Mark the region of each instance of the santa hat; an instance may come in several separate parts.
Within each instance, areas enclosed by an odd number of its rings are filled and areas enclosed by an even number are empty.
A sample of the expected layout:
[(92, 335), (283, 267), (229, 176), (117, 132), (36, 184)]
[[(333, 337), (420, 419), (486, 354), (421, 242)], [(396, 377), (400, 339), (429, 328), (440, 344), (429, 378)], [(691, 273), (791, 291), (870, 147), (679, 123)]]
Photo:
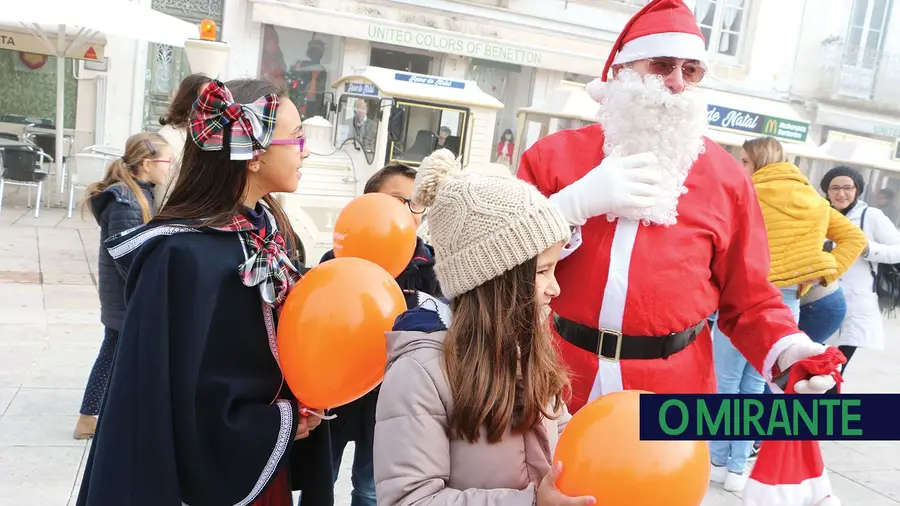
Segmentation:
[[(833, 495), (822, 457), (818, 441), (772, 441), (763, 442), (755, 464), (743, 493), (744, 506), (840, 506), (838, 499)], [(795, 394), (794, 386), (798, 381), (817, 375), (833, 375), (839, 393), (842, 378), (837, 369), (846, 360), (836, 347), (830, 346), (823, 353), (792, 364), (784, 393)]]
[(818, 441), (764, 441), (743, 493), (743, 506), (837, 506), (841, 503), (832, 494), (831, 485), (823, 462)]
[(682, 0), (652, 0), (634, 15), (626, 24), (612, 48), (601, 76), (587, 85), (587, 91), (595, 101), (600, 101), (608, 74), (612, 66), (655, 57), (672, 57), (705, 62), (707, 55), (704, 38), (698, 26), (693, 13)]

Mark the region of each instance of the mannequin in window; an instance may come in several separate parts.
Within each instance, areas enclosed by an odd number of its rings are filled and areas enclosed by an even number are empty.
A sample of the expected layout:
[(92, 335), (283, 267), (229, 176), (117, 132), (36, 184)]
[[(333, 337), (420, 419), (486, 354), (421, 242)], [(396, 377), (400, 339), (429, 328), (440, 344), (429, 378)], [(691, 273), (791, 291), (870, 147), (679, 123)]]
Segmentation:
[(504, 165), (508, 168), (512, 168), (512, 158), (514, 151), (514, 135), (512, 129), (506, 129), (503, 133), (500, 140), (497, 145), (496, 157), (496, 163)]
[(353, 130), (353, 135), (359, 142), (362, 146), (363, 150), (368, 153), (374, 152), (377, 133), (377, 124), (368, 117), (368, 108), (366, 102), (361, 99), (354, 100), (354, 115), (352, 124)]
[(286, 79), (289, 86), (290, 99), (295, 103), (303, 119), (315, 116), (321, 116), (325, 115), (324, 106), (324, 95), (327, 85), (327, 71), (321, 62), (325, 54), (325, 43), (321, 40), (313, 38), (309, 43), (306, 52), (308, 60), (297, 61), (286, 75)]

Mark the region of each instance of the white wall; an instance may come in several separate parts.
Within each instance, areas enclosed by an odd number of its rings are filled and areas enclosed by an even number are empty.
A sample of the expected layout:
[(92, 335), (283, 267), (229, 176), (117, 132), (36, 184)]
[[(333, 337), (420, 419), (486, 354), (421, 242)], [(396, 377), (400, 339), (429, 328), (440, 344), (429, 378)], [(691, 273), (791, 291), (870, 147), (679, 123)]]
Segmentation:
[(252, 4), (247, 0), (225, 0), (224, 16), (221, 39), (229, 44), (230, 50), (225, 75), (225, 80), (258, 76), (259, 62), (261, 51), (262, 28), (261, 24), (252, 21)]
[[(745, 84), (748, 88), (784, 92), (789, 90), (797, 45), (801, 32), (796, 28), (802, 24), (804, 6), (809, 0), (753, 0), (750, 19), (747, 28), (747, 36), (743, 54), (748, 70)], [(828, 2), (811, 0), (818, 4), (827, 4)], [(825, 10), (821, 5), (818, 9)]]
[[(143, 82), (135, 83), (135, 67), (138, 56), (138, 44), (146, 47), (147, 43), (140, 43), (133, 40), (111, 37), (107, 37), (106, 54), (109, 59), (106, 116), (106, 135), (101, 143), (113, 146), (123, 147), (128, 137), (134, 133), (133, 126), (135, 119), (139, 125), (142, 118), (133, 118), (134, 109), (133, 105), (134, 101), (143, 106)], [(136, 89), (140, 83), (140, 90)], [(142, 52), (146, 54), (146, 49)]]
[(791, 92), (796, 95), (812, 97), (819, 88), (823, 78), (822, 70), (824, 58), (827, 49), (822, 42), (830, 37), (839, 37), (842, 41), (846, 36), (849, 17), (852, 6), (852, 0), (828, 0), (824, 2), (820, 0), (806, 0), (799, 40), (793, 69)]

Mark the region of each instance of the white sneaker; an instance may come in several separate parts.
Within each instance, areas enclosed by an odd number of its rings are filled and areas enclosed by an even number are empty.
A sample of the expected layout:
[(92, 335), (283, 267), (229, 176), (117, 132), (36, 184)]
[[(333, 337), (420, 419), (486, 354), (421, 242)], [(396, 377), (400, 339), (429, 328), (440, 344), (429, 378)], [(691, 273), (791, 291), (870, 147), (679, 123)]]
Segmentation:
[(749, 475), (746, 473), (739, 474), (728, 472), (723, 486), (726, 491), (733, 492), (741, 492), (745, 487)]
[(726, 466), (721, 466), (711, 465), (710, 479), (709, 477), (710, 482), (722, 484), (725, 482), (728, 472)]

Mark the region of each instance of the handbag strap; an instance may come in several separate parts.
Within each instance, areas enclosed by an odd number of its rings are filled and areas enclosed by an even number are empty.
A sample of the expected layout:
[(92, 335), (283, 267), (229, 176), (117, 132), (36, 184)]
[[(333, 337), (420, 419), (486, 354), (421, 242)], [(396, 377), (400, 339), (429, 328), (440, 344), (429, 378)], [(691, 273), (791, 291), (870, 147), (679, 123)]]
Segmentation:
[[(867, 261), (873, 280), (873, 287), (872, 285), (873, 292), (877, 292), (877, 273), (872, 263)], [(863, 211), (861, 216), (860, 225), (860, 229), (865, 233), (864, 227), (866, 214), (868, 210), (867, 206)]]

